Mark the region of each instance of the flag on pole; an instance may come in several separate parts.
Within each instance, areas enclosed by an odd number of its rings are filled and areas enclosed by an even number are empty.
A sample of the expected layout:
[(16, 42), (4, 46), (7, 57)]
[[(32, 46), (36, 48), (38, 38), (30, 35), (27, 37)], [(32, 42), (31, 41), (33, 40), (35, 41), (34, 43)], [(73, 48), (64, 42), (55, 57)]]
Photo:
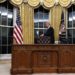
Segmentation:
[(59, 34), (61, 34), (66, 31), (64, 23), (62, 23), (59, 30)]
[(13, 37), (16, 42), (16, 44), (23, 44), (23, 40), (22, 27), (20, 16), (20, 12), (19, 8), (14, 8), (14, 18), (13, 22), (14, 26), (13, 33)]
[(66, 31), (65, 25), (64, 22), (64, 13), (62, 12), (60, 25), (59, 30), (59, 34), (61, 34)]

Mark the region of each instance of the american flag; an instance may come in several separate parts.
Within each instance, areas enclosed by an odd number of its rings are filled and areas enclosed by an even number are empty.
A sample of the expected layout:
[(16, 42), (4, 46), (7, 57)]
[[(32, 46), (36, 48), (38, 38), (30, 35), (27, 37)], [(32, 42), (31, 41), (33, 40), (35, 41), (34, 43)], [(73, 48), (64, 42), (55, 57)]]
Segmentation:
[(23, 44), (23, 39), (22, 30), (22, 26), (20, 17), (20, 13), (19, 8), (14, 8), (14, 21), (13, 25), (14, 23), (13, 36), (17, 44)]

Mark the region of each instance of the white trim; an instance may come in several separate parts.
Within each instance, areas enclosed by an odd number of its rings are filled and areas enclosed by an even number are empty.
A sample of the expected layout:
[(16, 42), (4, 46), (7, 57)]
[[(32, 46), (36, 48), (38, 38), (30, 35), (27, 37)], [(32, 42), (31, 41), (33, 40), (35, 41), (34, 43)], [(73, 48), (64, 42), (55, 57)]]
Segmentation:
[(0, 59), (2, 60), (7, 59), (11, 59), (11, 54), (0, 54)]
[(33, 28), (36, 29), (48, 29), (46, 28)]
[(6, 27), (13, 28), (15, 26), (12, 26), (0, 25), (0, 27)]
[(48, 19), (34, 19), (34, 23), (42, 22), (46, 22), (50, 20)]

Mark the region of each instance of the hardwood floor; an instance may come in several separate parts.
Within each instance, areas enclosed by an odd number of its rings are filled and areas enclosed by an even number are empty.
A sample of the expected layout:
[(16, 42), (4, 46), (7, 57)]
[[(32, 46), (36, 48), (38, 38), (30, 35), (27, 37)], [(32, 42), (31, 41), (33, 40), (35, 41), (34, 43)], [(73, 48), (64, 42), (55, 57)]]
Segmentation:
[[(0, 60), (0, 75), (12, 75), (10, 74), (10, 69), (11, 69), (11, 61), (10, 60)], [(42, 73), (43, 74), (39, 73), (39, 74), (33, 74), (33, 75), (75, 75), (75, 73), (73, 74), (72, 73), (67, 73), (65, 74), (64, 72), (63, 74), (55, 74), (56, 73), (46, 74), (46, 73)], [(29, 74), (25, 74), (25, 75), (29, 75)], [(23, 73), (22, 75), (24, 75)], [(20, 74), (17, 74), (20, 75)], [(31, 74), (30, 75), (31, 75)]]

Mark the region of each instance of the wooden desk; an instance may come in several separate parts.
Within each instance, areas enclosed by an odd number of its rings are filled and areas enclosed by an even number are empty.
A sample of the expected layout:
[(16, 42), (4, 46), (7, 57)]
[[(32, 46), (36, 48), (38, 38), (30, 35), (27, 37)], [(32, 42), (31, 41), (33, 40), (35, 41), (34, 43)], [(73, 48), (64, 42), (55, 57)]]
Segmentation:
[(11, 73), (12, 75), (21, 74), (25, 74), (40, 73), (70, 73), (68, 72), (72, 73), (75, 72), (75, 45), (13, 45), (12, 50), (12, 60)]

